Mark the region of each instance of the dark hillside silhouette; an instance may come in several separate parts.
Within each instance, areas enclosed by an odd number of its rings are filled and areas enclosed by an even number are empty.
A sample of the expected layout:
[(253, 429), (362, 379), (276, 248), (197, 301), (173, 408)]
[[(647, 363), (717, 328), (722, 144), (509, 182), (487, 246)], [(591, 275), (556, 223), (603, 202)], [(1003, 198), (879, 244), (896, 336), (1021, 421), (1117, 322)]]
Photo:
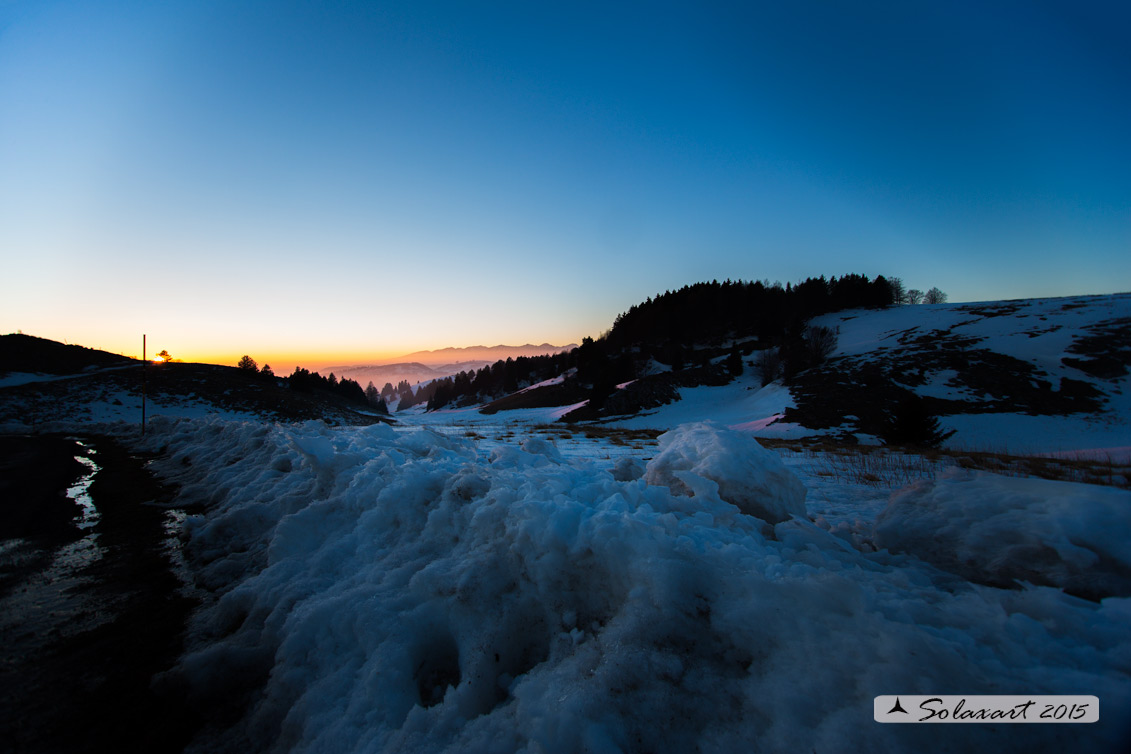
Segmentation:
[(51, 340), (23, 334), (0, 335), (0, 374), (10, 371), (32, 372), (58, 375), (75, 374), (92, 367), (125, 366), (138, 361), (128, 357), (82, 346), (64, 344)]

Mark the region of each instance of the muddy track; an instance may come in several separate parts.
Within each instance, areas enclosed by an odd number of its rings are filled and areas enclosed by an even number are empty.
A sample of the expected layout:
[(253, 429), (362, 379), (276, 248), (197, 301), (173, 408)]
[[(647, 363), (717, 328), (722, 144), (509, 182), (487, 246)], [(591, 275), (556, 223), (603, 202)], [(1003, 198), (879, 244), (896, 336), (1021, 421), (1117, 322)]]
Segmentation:
[[(20, 530), (10, 529), (0, 551), (0, 605), (6, 616), (0, 627), (0, 734), (7, 750), (37, 752), (133, 751), (156, 752), (182, 751), (200, 722), (173, 690), (155, 691), (152, 678), (171, 667), (181, 653), (185, 622), (195, 603), (184, 595), (167, 557), (169, 511), (145, 503), (171, 500), (171, 491), (159, 485), (145, 469), (145, 459), (131, 454), (114, 441), (104, 438), (18, 437), (0, 437), (0, 458), (19, 460), (0, 465), (0, 482), (7, 501), (0, 515), (19, 519)], [(86, 490), (98, 513), (83, 531), (62, 520), (77, 507), (65, 492), (90, 471), (74, 462), (75, 456), (87, 456), (98, 466)]]

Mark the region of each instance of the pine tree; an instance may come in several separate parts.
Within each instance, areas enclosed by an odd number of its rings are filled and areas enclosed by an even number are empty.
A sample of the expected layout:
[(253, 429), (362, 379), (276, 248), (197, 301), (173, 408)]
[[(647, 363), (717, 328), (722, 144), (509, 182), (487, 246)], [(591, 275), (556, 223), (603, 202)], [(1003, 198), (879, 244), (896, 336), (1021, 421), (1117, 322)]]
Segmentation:
[(908, 393), (902, 399), (889, 417), (881, 434), (884, 444), (916, 448), (936, 448), (956, 431), (943, 432), (938, 417), (931, 413), (924, 399), (913, 393)]
[(740, 376), (743, 370), (743, 365), (740, 351), (736, 345), (731, 349), (726, 361), (726, 367), (729, 374), (733, 376)]
[(398, 410), (411, 407), (416, 404), (416, 397), (411, 386), (405, 379), (398, 383), (398, 396), (399, 394)]

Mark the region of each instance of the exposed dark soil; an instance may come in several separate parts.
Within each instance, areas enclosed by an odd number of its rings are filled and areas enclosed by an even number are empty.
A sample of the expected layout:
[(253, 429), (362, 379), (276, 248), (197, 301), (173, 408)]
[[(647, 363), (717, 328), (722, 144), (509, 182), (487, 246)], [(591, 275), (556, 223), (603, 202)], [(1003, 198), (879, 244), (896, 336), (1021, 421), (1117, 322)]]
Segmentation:
[(615, 416), (631, 415), (668, 404), (679, 399), (678, 387), (719, 386), (728, 384), (733, 378), (722, 366), (714, 365), (693, 367), (673, 372), (650, 375), (634, 380), (624, 388), (612, 393), (597, 407), (589, 403), (563, 416), (561, 420), (565, 422), (594, 421)]
[(485, 414), (493, 414), (499, 411), (513, 410), (517, 409), (549, 407), (570, 405), (585, 400), (588, 396), (588, 391), (582, 388), (574, 381), (567, 381), (562, 383), (549, 385), (508, 395), (486, 404), (480, 411)]
[(1068, 349), (1069, 353), (1077, 354), (1085, 358), (1063, 357), (1062, 363), (1074, 367), (1091, 376), (1107, 380), (1114, 380), (1126, 375), (1131, 364), (1131, 318), (1118, 318), (1098, 323), (1088, 330), (1088, 335), (1075, 341)]
[[(144, 460), (105, 438), (83, 438), (99, 468), (88, 490), (100, 517), (90, 530), (63, 534), (55, 503), (86, 468), (75, 470), (74, 455), (90, 453), (71, 439), (56, 437), (0, 437), (0, 479), (6, 502), (0, 517), (16, 510), (22, 521), (19, 539), (6, 538), (0, 550), (0, 602), (8, 612), (0, 645), (0, 740), (6, 750), (34, 752), (181, 752), (200, 723), (190, 708), (168, 691), (158, 692), (150, 685), (154, 675), (168, 669), (181, 654), (185, 622), (195, 602), (183, 594), (167, 555), (166, 509), (145, 503), (170, 500), (171, 491), (157, 483), (144, 467)], [(102, 555), (61, 569), (61, 556), (76, 544)]]
[[(1090, 382), (1063, 377), (1056, 386), (1050, 375), (1029, 362), (980, 347), (980, 339), (952, 334), (948, 329), (924, 332), (914, 328), (899, 336), (900, 348), (874, 352), (864, 357), (838, 357), (798, 374), (789, 387), (798, 407), (786, 409), (785, 421), (798, 422), (810, 428), (830, 428), (853, 423), (855, 431), (879, 436), (899, 403), (940, 371), (954, 372), (947, 384), (959, 398), (923, 397), (927, 410), (934, 415), (985, 413), (1021, 413), (1033, 415), (1064, 415), (1102, 411), (1105, 394)], [(1107, 330), (1077, 341), (1070, 350), (1090, 356), (1082, 370), (1095, 377), (1120, 352), (1117, 338)], [(1008, 306), (993, 310), (971, 310), (985, 316), (1003, 316), (1013, 312)]]

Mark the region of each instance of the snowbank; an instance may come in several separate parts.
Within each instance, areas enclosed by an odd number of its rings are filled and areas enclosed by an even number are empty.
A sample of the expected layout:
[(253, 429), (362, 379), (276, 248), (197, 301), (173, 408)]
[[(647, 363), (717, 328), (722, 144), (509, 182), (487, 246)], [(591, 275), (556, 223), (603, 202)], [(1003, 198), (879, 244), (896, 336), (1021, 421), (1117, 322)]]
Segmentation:
[(1060, 587), (1071, 593), (1097, 599), (1110, 596), (1131, 596), (1131, 492), (1099, 486), (1034, 479), (1013, 479), (985, 473), (968, 473), (952, 470), (935, 481), (924, 480), (894, 494), (886, 510), (876, 520), (876, 545), (896, 551), (911, 553), (939, 567), (980, 583), (1009, 587), (1017, 580)]
[(717, 496), (737, 506), (742, 512), (772, 523), (778, 523), (794, 516), (805, 516), (805, 488), (798, 478), (784, 466), (776, 454), (762, 448), (751, 436), (724, 429), (710, 423), (698, 423), (683, 426), (659, 436), (659, 454), (648, 463), (644, 477), (647, 483), (667, 486), (674, 494), (701, 497)]
[[(1116, 750), (1125, 731), (1119, 713), (1131, 700), (1131, 600), (1110, 598), (1097, 605), (1046, 587), (1007, 591), (969, 584), (905, 556), (860, 552), (801, 517), (768, 528), (723, 499), (737, 486), (753, 485), (787, 512), (797, 511), (801, 493), (754, 447), (707, 426), (690, 427), (670, 435), (645, 476), (682, 481), (696, 495), (690, 499), (640, 477), (630, 464), (562, 458), (549, 444), (525, 443), (481, 459), (471, 441), (423, 430), (403, 434), (382, 426), (331, 430), (318, 423), (287, 427), (203, 420), (154, 420), (147, 442), (167, 451), (157, 470), (184, 485), (183, 496), (209, 508), (185, 523), (188, 566), (219, 595), (196, 616), (190, 648), (173, 674), (205, 700), (239, 699), (248, 704), (230, 730), (212, 731), (196, 744), (201, 751), (238, 740), (247, 751), (422, 752), (814, 751)], [(872, 697), (892, 693), (1071, 693), (1100, 695), (1105, 715), (1093, 726), (880, 726), (872, 721)]]

